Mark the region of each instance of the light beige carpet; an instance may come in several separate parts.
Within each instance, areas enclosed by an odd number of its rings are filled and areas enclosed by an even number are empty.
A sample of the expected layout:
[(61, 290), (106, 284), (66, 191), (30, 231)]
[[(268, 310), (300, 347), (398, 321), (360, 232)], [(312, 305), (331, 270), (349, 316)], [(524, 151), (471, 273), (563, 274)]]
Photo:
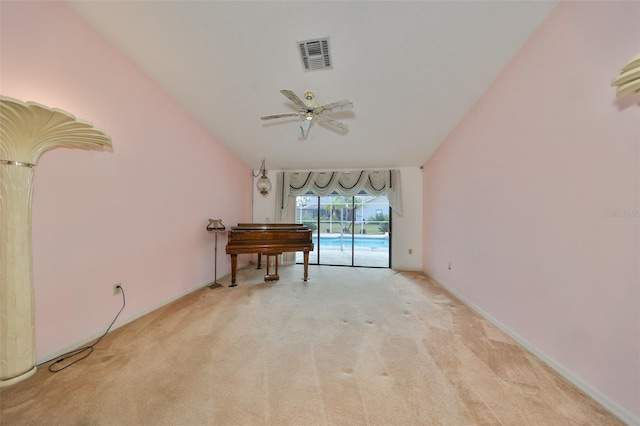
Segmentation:
[[(0, 390), (1, 425), (439, 425), (616, 425), (622, 423), (513, 342), (510, 338), (465, 307), (422, 274), (379, 269), (310, 266), (310, 281), (302, 282), (302, 265), (280, 267), (280, 282), (263, 283), (264, 270), (239, 270), (237, 288), (204, 288), (112, 332), (102, 340), (90, 357), (59, 373), (51, 374), (44, 365), (30, 379)], [(220, 280), (226, 287), (229, 277)]]

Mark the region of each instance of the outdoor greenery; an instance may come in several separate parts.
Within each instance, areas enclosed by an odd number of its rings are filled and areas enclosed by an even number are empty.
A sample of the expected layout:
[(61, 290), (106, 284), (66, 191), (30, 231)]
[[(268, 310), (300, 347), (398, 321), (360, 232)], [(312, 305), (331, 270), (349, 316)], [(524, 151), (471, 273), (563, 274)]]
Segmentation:
[[(355, 229), (354, 233), (356, 234), (379, 235), (383, 235), (385, 231), (380, 231), (380, 229), (383, 224), (368, 222), (362, 226), (362, 224), (358, 223), (355, 224)], [(339, 222), (331, 222), (322, 220), (320, 223), (320, 232), (335, 233), (340, 233), (341, 225)], [(388, 223), (385, 227), (388, 228)], [(345, 232), (351, 232), (350, 230)]]
[[(320, 225), (318, 229), (318, 218), (308, 214), (304, 214), (296, 219), (301, 223), (307, 226), (314, 231), (318, 231), (321, 233), (337, 233), (377, 235), (383, 235), (389, 231), (389, 216), (384, 214), (379, 213), (370, 217), (364, 221), (358, 220), (354, 222), (354, 217), (356, 210), (360, 209), (365, 202), (363, 197), (357, 196), (353, 197), (337, 196), (332, 196), (330, 203), (325, 204), (319, 212), (320, 218)], [(296, 199), (298, 208), (314, 203), (316, 196), (298, 196)]]
[(376, 214), (376, 215), (369, 218), (367, 222), (378, 222), (379, 224), (378, 229), (381, 233), (385, 233), (388, 232), (389, 228), (389, 219), (388, 215), (380, 214)]
[(301, 220), (301, 223), (309, 228), (314, 231), (317, 230), (317, 220), (308, 216), (303, 216)]

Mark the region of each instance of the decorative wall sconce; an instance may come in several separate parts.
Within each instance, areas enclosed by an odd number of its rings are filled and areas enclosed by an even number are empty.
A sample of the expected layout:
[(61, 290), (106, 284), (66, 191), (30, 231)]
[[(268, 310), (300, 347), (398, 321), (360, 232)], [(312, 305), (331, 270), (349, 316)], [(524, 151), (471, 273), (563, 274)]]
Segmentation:
[(209, 223), (206, 228), (208, 232), (214, 232), (215, 236), (215, 243), (214, 266), (214, 282), (208, 286), (212, 289), (218, 288), (223, 286), (217, 282), (217, 239), (218, 233), (225, 231), (225, 227), (222, 222), (222, 219), (209, 219)]
[(640, 94), (640, 54), (638, 54), (633, 57), (624, 65), (619, 74), (612, 82), (611, 85), (617, 87), (616, 92), (616, 97), (619, 99), (628, 95), (636, 94)]
[(256, 186), (262, 196), (267, 196), (272, 187), (271, 182), (267, 176), (268, 172), (265, 167), (265, 159), (262, 160), (261, 168), (258, 174), (252, 176), (256, 177), (259, 176), (261, 177), (257, 181)]

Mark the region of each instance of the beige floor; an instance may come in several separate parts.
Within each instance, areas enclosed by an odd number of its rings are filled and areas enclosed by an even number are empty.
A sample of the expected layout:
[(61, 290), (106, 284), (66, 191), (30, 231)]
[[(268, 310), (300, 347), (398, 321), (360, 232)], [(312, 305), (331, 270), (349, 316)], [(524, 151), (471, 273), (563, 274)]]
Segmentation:
[(229, 277), (218, 280), (226, 286), (216, 289), (204, 288), (107, 335), (89, 358), (54, 375), (43, 366), (29, 379), (0, 391), (1, 425), (459, 425), (617, 425), (622, 423), (526, 352), (504, 334), (460, 304), (422, 274), (377, 269), (311, 266), (309, 282), (302, 282), (302, 265), (280, 267), (281, 281), (267, 284), (262, 281), (263, 270), (241, 270), (236, 288), (228, 288)]

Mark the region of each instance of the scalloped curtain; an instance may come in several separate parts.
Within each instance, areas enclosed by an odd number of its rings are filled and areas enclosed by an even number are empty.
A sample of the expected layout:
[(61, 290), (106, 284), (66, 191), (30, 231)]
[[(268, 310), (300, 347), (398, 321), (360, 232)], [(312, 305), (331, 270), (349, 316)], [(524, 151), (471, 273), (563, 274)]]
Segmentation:
[(278, 216), (280, 221), (286, 220), (288, 204), (291, 196), (306, 195), (328, 196), (333, 195), (354, 196), (362, 194), (373, 195), (386, 195), (389, 200), (389, 205), (397, 214), (402, 215), (402, 199), (400, 170), (383, 170), (369, 171), (363, 170), (361, 171), (305, 172), (278, 172), (277, 177), (276, 198), (278, 209)]

